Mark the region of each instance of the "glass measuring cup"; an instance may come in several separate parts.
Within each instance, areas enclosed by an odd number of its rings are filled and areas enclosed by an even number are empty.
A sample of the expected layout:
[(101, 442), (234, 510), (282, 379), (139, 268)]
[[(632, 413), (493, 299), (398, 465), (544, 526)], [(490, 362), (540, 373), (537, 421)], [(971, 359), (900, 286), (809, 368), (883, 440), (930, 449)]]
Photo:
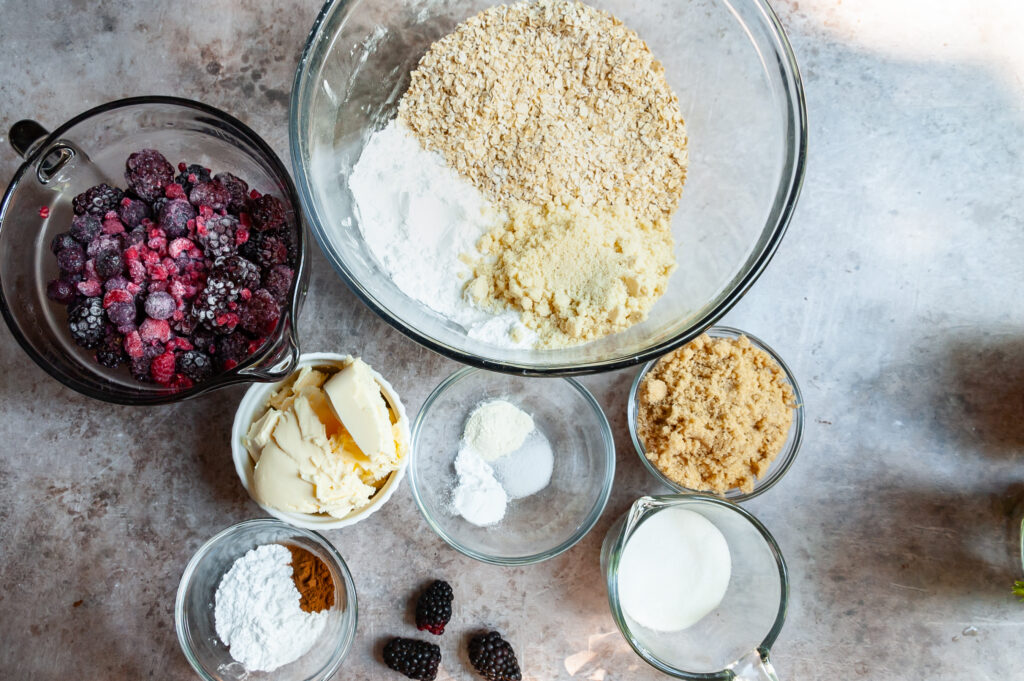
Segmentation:
[[(775, 539), (757, 519), (744, 509), (728, 501), (710, 495), (689, 494), (641, 497), (610, 529), (602, 546), (601, 563), (606, 582), (611, 612), (621, 632), (635, 652), (657, 669), (676, 678), (697, 681), (729, 681), (735, 679), (750, 681), (778, 680), (769, 659), (769, 651), (784, 623), (788, 597), (788, 579), (786, 565)], [(653, 515), (668, 508), (681, 508), (698, 513), (717, 527), (725, 538), (731, 555), (732, 572), (724, 598), (715, 609), (689, 628), (675, 632), (658, 632), (641, 626), (624, 611), (620, 603), (618, 579), (620, 560), (626, 545), (635, 531)]]
[[(138, 97), (111, 102), (80, 114), (50, 133), (33, 120), (14, 123), (8, 136), (13, 150), (26, 159), (13, 178), (0, 205), (0, 309), (11, 332), (28, 355), (55, 379), (89, 397), (122, 404), (160, 404), (190, 398), (230, 384), (280, 380), (291, 372), (300, 354), (295, 325), (308, 283), (308, 239), (304, 231), (296, 190), (281, 160), (255, 132), (228, 114), (198, 102), (172, 97)], [(175, 163), (181, 159), (239, 176), (263, 193), (272, 193), (281, 198), (288, 210), (289, 227), (295, 231), (300, 248), (292, 285), (278, 325), (262, 346), (237, 366), (185, 390), (174, 390), (133, 380), (126, 369), (109, 369), (96, 363), (89, 352), (75, 345), (68, 331), (64, 307), (46, 299), (46, 283), (57, 276), (57, 265), (48, 247), (53, 236), (68, 229), (73, 212), (71, 203), (76, 195), (101, 182), (124, 187), (124, 163), (129, 154), (143, 148), (156, 148)]]

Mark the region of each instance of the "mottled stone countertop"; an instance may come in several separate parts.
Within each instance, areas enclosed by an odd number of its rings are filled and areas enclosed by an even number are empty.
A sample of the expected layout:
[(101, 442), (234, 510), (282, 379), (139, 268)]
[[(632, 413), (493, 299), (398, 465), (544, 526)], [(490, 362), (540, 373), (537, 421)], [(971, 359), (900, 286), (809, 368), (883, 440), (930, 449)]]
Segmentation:
[[(888, 0), (776, 2), (803, 69), (810, 121), (809, 168), (800, 204), (787, 236), (766, 273), (724, 321), (762, 336), (787, 359), (804, 388), (809, 419), (803, 450), (786, 478), (768, 494), (746, 504), (775, 534), (789, 562), (793, 586), (787, 622), (772, 655), (783, 679), (1020, 679), (1024, 607), (1009, 594), (1012, 581), (1022, 576), (1018, 539), (1024, 489), (1024, 54), (1019, 37), (1024, 13), (1016, 0), (914, 2)], [(261, 513), (239, 485), (231, 465), (227, 434), (241, 388), (166, 408), (125, 408), (88, 400), (45, 376), (3, 329), (0, 340), (0, 678), (13, 680), (194, 678), (174, 638), (173, 597), (183, 567), (196, 548), (217, 530)], [(195, 98), (230, 111), (251, 125), (287, 159), (287, 104), (293, 69), (319, 3), (249, 0), (166, 3), (5, 0), (0, 3), (0, 132), (20, 118), (33, 117), (51, 128), (86, 108), (129, 95), (163, 93)], [(614, 494), (597, 528), (570, 552), (541, 565), (509, 570), (477, 563), (450, 550), (423, 522), (405, 485), (379, 514), (357, 527), (327, 533), (352, 567), (360, 594), (360, 628), (354, 648), (337, 679), (385, 678), (374, 651), (385, 636), (409, 630), (402, 614), (409, 590), (431, 575), (448, 575), (459, 587), (463, 620), (488, 622), (512, 633), (530, 679), (652, 679), (660, 674), (638, 661), (615, 630), (600, 583), (598, 547), (610, 523), (641, 493), (658, 491), (629, 447), (624, 406), (633, 371), (584, 378), (609, 414), (619, 451)], [(299, 325), (305, 350), (354, 350), (383, 367), (414, 413), (430, 390), (457, 366), (402, 337), (356, 301), (318, 252), (313, 259), (311, 291)], [(590, 646), (595, 657), (571, 678), (562, 661)], [(20, 163), (3, 138), (0, 143), (0, 176), (10, 177)], [(463, 666), (452, 661), (439, 678), (470, 679)]]

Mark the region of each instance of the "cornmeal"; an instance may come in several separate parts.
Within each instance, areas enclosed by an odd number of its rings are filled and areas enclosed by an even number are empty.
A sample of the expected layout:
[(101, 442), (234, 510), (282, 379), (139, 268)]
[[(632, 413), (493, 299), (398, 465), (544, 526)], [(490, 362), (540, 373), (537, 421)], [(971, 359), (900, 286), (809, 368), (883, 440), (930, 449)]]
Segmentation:
[(795, 406), (794, 394), (782, 368), (764, 351), (753, 346), (748, 339), (710, 338), (705, 334), (662, 358), (639, 385), (637, 430), (648, 459), (671, 480), (689, 489), (722, 493), (736, 487), (747, 493), (752, 490), (757, 478), (765, 473), (786, 442)]

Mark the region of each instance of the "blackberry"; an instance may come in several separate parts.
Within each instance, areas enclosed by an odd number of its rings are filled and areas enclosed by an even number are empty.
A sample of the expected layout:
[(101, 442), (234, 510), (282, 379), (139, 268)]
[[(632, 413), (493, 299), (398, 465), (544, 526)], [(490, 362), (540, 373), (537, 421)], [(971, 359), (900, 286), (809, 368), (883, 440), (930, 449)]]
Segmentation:
[(244, 360), (249, 354), (248, 350), (250, 342), (248, 338), (243, 334), (239, 332), (235, 332), (226, 335), (216, 342), (215, 346), (216, 352), (216, 358), (221, 369), (227, 370), (232, 368)]
[(262, 287), (269, 291), (279, 303), (283, 304), (287, 301), (295, 271), (284, 265), (278, 265), (271, 268), (264, 275), (262, 281)]
[(244, 330), (256, 336), (264, 336), (272, 332), (277, 325), (280, 317), (280, 306), (269, 291), (262, 288), (252, 293), (251, 298), (239, 309), (239, 326)]
[(82, 347), (90, 349), (98, 346), (106, 334), (106, 327), (104, 311), (102, 304), (102, 298), (98, 297), (87, 298), (71, 307), (68, 313), (68, 323), (72, 337), (76, 343)]
[(441, 658), (440, 649), (438, 645), (407, 638), (394, 638), (385, 645), (383, 652), (383, 660), (388, 667), (410, 678), (420, 681), (434, 681)]
[(213, 217), (205, 221), (202, 229), (197, 229), (197, 239), (205, 254), (213, 260), (233, 254), (237, 249), (235, 238), (239, 223), (235, 217), (228, 215)]
[(227, 191), (230, 197), (227, 206), (228, 211), (237, 214), (245, 210), (247, 203), (249, 186), (245, 181), (230, 173), (224, 172), (216, 174), (213, 179), (221, 184)]
[(102, 218), (108, 211), (116, 211), (124, 194), (121, 190), (103, 183), (92, 187), (78, 195), (72, 201), (74, 212), (79, 215), (87, 213)]
[(46, 290), (46, 294), (49, 299), (55, 302), (63, 304), (69, 304), (75, 301), (78, 294), (76, 286), (71, 282), (61, 279), (56, 279), (49, 282)]
[(210, 181), (211, 177), (210, 170), (198, 164), (190, 164), (186, 166), (179, 164), (180, 173), (174, 180), (183, 187), (187, 195), (195, 185)]
[(172, 239), (187, 236), (188, 232), (188, 222), (196, 217), (196, 212), (192, 205), (186, 199), (174, 199), (165, 203), (160, 210), (158, 217), (159, 226), (165, 231), (168, 238)]
[(118, 216), (128, 229), (132, 229), (140, 225), (143, 219), (150, 219), (152, 214), (148, 205), (142, 200), (125, 197), (121, 202), (118, 211)]
[(176, 302), (173, 296), (167, 292), (157, 291), (152, 293), (147, 297), (144, 307), (146, 314), (153, 319), (162, 320), (167, 320), (173, 315), (177, 308)]
[(238, 287), (226, 277), (211, 275), (207, 280), (205, 287), (196, 297), (193, 304), (193, 313), (198, 321), (209, 329), (223, 333), (232, 330), (233, 325), (228, 317), (232, 312), (232, 304), (236, 302), (239, 292)]
[(270, 194), (266, 194), (251, 200), (248, 207), (253, 226), (258, 231), (272, 231), (284, 228), (287, 224), (287, 211), (281, 200)]
[(59, 268), (64, 272), (73, 273), (77, 273), (82, 271), (85, 265), (86, 258), (85, 253), (81, 246), (76, 243), (72, 246), (62, 249), (57, 255), (57, 263)]
[(218, 182), (214, 181), (209, 181), (195, 185), (189, 193), (188, 197), (190, 202), (197, 208), (201, 206), (207, 206), (216, 211), (222, 211), (226, 209), (231, 199), (231, 195), (225, 187)]
[(119, 333), (110, 331), (104, 338), (96, 354), (97, 361), (102, 365), (109, 368), (117, 368), (125, 359), (123, 348), (124, 337)]
[(289, 261), (288, 247), (286, 242), (277, 233), (255, 232), (250, 235), (249, 240), (241, 246), (239, 251), (265, 269), (278, 265), (285, 264)]
[(153, 149), (144, 149), (130, 155), (126, 162), (125, 178), (129, 187), (138, 197), (150, 202), (162, 197), (164, 193), (164, 187), (173, 181), (174, 175), (174, 168), (161, 153)]
[(102, 225), (100, 219), (94, 215), (86, 213), (82, 215), (77, 215), (71, 220), (70, 235), (82, 245), (88, 245), (100, 232)]
[(254, 263), (239, 255), (232, 255), (215, 262), (213, 274), (226, 277), (240, 289), (249, 289), (253, 291), (260, 287), (260, 270)]
[(160, 212), (163, 208), (171, 199), (165, 196), (161, 196), (153, 201), (150, 206), (152, 216), (158, 216)]
[(57, 233), (51, 241), (50, 248), (55, 255), (66, 248), (76, 245), (78, 243), (68, 231), (64, 233)]
[(137, 312), (136, 306), (132, 303), (126, 302), (114, 302), (106, 310), (107, 318), (121, 331), (132, 329), (136, 326)]
[[(191, 334), (190, 339), (195, 349), (210, 354), (216, 350), (216, 337), (212, 334), (202, 329), (198, 329)], [(192, 316), (186, 315), (186, 320)]]
[(436, 635), (441, 635), (452, 616), (452, 608), (453, 592), (451, 587), (446, 581), (436, 580), (421, 594), (416, 605), (415, 617), (417, 629), (424, 630)]
[(211, 377), (214, 369), (212, 360), (210, 356), (203, 352), (195, 350), (191, 350), (180, 354), (177, 358), (177, 370), (189, 378), (197, 382), (203, 381)]
[(95, 269), (98, 276), (103, 279), (108, 279), (120, 275), (124, 269), (124, 260), (119, 250), (112, 249), (104, 251), (97, 256), (95, 260)]
[(516, 656), (510, 644), (502, 638), (498, 632), (493, 631), (473, 637), (468, 644), (469, 660), (478, 673), (489, 681), (520, 681), (522, 677)]

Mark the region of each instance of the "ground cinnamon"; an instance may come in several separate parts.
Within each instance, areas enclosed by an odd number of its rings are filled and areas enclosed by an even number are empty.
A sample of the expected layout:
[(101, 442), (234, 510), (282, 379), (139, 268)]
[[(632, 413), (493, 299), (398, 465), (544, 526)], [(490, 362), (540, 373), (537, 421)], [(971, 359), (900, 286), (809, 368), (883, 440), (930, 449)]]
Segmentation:
[(334, 606), (335, 599), (335, 587), (329, 568), (321, 559), (306, 549), (295, 546), (287, 546), (292, 555), (293, 581), (300, 594), (300, 607), (303, 611), (311, 613), (324, 611)]

